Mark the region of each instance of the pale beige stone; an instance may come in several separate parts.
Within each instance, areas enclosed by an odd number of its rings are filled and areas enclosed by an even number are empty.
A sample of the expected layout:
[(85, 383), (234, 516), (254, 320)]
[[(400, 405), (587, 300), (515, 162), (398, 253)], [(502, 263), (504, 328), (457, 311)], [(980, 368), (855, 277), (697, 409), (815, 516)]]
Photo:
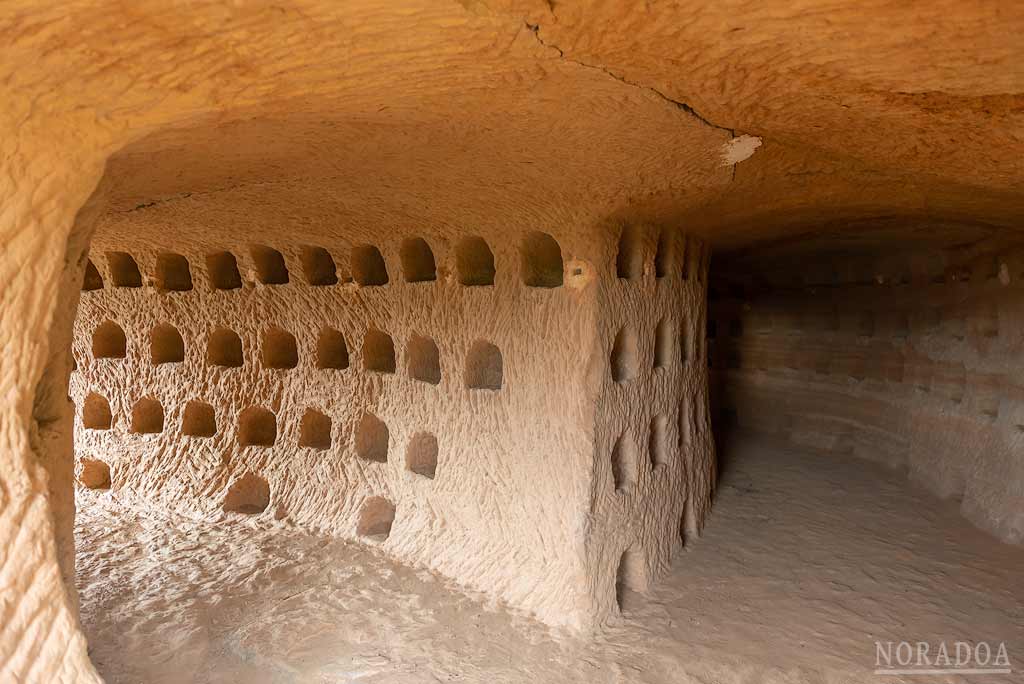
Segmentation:
[[(364, 536), (403, 562), (428, 567), (558, 624), (590, 629), (614, 612), (615, 581), (642, 588), (658, 577), (679, 544), (678, 526), (697, 532), (708, 511), (714, 476), (703, 337), (709, 253), (813, 235), (861, 234), (870, 248), (932, 233), (1016, 235), (1024, 212), (1019, 47), (1024, 17), (1016, 7), (977, 2), (893, 3), (578, 3), (505, 0), (456, 2), (120, 3), (13, 0), (0, 9), (3, 98), (0, 112), (0, 588), (0, 680), (35, 682), (97, 682), (77, 621), (73, 574), (74, 480), (101, 485), (104, 462), (113, 487), (159, 504), (212, 516), (253, 509), (340, 536)], [(913, 476), (944, 492), (964, 492), (964, 513), (1006, 538), (1019, 539), (1021, 466), (1014, 341), (1019, 306), (999, 300), (943, 320), (951, 336), (977, 340), (976, 350), (943, 344), (923, 352), (943, 364), (940, 394), (956, 404), (962, 365), (969, 421), (947, 421), (938, 403), (907, 431)], [(692, 238), (675, 271), (655, 256), (664, 233)], [(554, 270), (520, 263), (549, 254), (551, 235), (565, 260), (560, 288)], [(431, 467), (412, 440), (423, 432), (437, 437), (437, 462)], [(978, 469), (956, 460), (987, 445), (999, 456)], [(303, 417), (312, 409), (322, 418), (301, 447)], [(364, 460), (354, 444), (366, 415), (384, 424), (366, 423)], [(909, 315), (890, 324), (900, 334), (916, 335)], [(109, 403), (110, 428), (98, 402), (84, 409), (92, 391)], [(922, 388), (931, 366), (921, 360), (911, 375)], [(961, 445), (929, 463), (936, 443)], [(431, 245), (436, 261), (432, 272), (417, 237)], [(488, 347), (501, 351), (501, 382)], [(325, 266), (324, 249), (337, 260), (333, 277)], [(323, 387), (325, 373), (345, 378)]]

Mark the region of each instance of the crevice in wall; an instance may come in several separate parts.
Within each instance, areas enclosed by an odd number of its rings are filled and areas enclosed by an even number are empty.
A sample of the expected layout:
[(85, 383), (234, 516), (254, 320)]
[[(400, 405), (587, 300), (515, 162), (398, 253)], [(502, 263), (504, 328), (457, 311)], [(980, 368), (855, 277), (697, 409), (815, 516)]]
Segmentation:
[(529, 287), (548, 288), (562, 287), (564, 267), (561, 250), (556, 240), (549, 234), (535, 231), (527, 234), (523, 239), (521, 249), (521, 277), (524, 284)]
[(330, 253), (322, 247), (312, 246), (303, 246), (300, 256), (305, 277), (308, 284), (315, 287), (332, 286), (338, 284), (338, 279), (336, 265)]
[(215, 435), (217, 430), (215, 412), (213, 406), (202, 401), (194, 400), (187, 403), (183, 412), (182, 423), (182, 434), (186, 436), (203, 437), (211, 437)]
[(227, 491), (222, 508), (226, 513), (237, 513), (247, 515), (254, 515), (262, 513), (270, 504), (270, 488), (266, 479), (248, 471), (242, 477), (235, 481)]
[(430, 384), (437, 385), (441, 380), (440, 355), (437, 345), (433, 340), (427, 337), (413, 334), (406, 345), (406, 351), (408, 362), (408, 373), (411, 378)]
[(185, 347), (183, 339), (177, 329), (169, 324), (159, 324), (151, 330), (150, 337), (151, 360), (154, 365), (185, 362)]
[(386, 424), (376, 416), (369, 412), (365, 412), (357, 427), (355, 442), (356, 452), (359, 458), (368, 461), (380, 463), (386, 463), (388, 459), (390, 433)]
[(135, 259), (129, 254), (122, 252), (107, 252), (106, 257), (113, 287), (142, 288), (142, 277)]
[(265, 285), (283, 285), (289, 283), (289, 275), (283, 255), (275, 249), (264, 245), (250, 245), (250, 254), (254, 264), (259, 282)]
[(325, 450), (331, 447), (332, 440), (331, 436), (332, 424), (330, 417), (315, 409), (310, 408), (305, 411), (301, 421), (299, 446), (311, 448), (317, 450)]
[(616, 336), (610, 356), (610, 363), (612, 378), (616, 383), (623, 383), (635, 379), (639, 371), (639, 344), (636, 333), (630, 327), (623, 327)]
[(493, 286), (496, 273), (494, 257), (490, 247), (484, 239), (478, 236), (468, 236), (461, 239), (456, 248), (456, 262), (459, 282), (465, 286)]
[(380, 330), (372, 328), (365, 333), (362, 353), (364, 370), (378, 373), (393, 374), (396, 370), (395, 349), (393, 340), (388, 334)]
[(171, 292), (185, 292), (194, 289), (188, 260), (183, 255), (167, 252), (163, 252), (157, 255), (155, 285), (160, 290)]
[(238, 269), (236, 257), (231, 252), (222, 251), (206, 255), (207, 272), (211, 285), (216, 290), (230, 290), (242, 288), (241, 276)]
[(112, 425), (112, 414), (108, 400), (104, 397), (94, 392), (90, 392), (83, 403), (82, 418), (83, 427), (87, 429), (104, 430), (109, 430)]
[(434, 255), (429, 245), (423, 238), (416, 237), (403, 240), (400, 251), (403, 275), (408, 283), (431, 282), (436, 280), (436, 265)]
[(436, 474), (438, 457), (438, 443), (435, 435), (421, 431), (414, 434), (408, 445), (406, 453), (406, 465), (409, 470), (414, 473), (433, 480)]
[(330, 328), (323, 328), (319, 334), (317, 344), (317, 359), (316, 364), (318, 369), (326, 369), (343, 370), (348, 368), (350, 363), (348, 348), (344, 335), (340, 331)]
[(94, 332), (92, 344), (93, 357), (97, 359), (106, 358), (120, 359), (127, 356), (127, 341), (123, 329), (113, 321), (107, 320), (99, 325)]
[(219, 366), (228, 368), (241, 367), (244, 363), (242, 342), (239, 336), (234, 331), (224, 328), (216, 328), (210, 334), (207, 345), (207, 363), (213, 366)]
[(497, 346), (484, 340), (477, 340), (472, 344), (467, 355), (465, 368), (464, 379), (466, 387), (470, 389), (478, 389), (496, 391), (501, 389), (503, 384), (503, 361), (501, 353)]
[(164, 413), (163, 408), (159, 401), (149, 396), (138, 400), (133, 406), (130, 429), (132, 433), (145, 434), (156, 434), (162, 432), (164, 428)]
[(254, 446), (269, 447), (275, 444), (277, 437), (277, 424), (275, 414), (269, 410), (262, 407), (248, 407), (240, 413), (238, 421), (238, 442), (240, 446)]
[(372, 245), (357, 245), (351, 251), (351, 268), (353, 278), (357, 284), (364, 287), (383, 286), (388, 284), (389, 278), (385, 260), (379, 249)]
[(356, 533), (360, 536), (378, 542), (383, 542), (390, 536), (396, 513), (395, 505), (383, 497), (376, 496), (367, 498), (361, 508)]
[(282, 329), (274, 327), (265, 331), (262, 336), (261, 357), (263, 367), (269, 369), (295, 369), (298, 364), (298, 351), (296, 339), (292, 334)]

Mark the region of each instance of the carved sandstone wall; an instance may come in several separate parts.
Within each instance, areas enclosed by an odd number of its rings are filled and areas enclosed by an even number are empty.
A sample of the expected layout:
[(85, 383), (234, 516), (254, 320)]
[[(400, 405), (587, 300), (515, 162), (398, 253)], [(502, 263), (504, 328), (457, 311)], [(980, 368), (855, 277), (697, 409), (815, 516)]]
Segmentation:
[(429, 234), (358, 230), (347, 241), (320, 245), (286, 244), (264, 230), (259, 243), (227, 242), (183, 221), (173, 237), (146, 234), (155, 209), (134, 211), (132, 229), (118, 235), (101, 226), (87, 263), (75, 336), (71, 395), (77, 406), (77, 477), (84, 486), (111, 487), (193, 515), (262, 514), (322, 532), (376, 544), (405, 562), (433, 568), (476, 590), (500, 597), (554, 624), (587, 629), (617, 612), (616, 587), (642, 588), (665, 572), (680, 543), (685, 509), (694, 533), (707, 515), (713, 471), (701, 348), (687, 348), (702, 324), (707, 248), (673, 231), (626, 226), (618, 242), (577, 233)]
[(832, 453), (847, 453), (906, 470), (910, 478), (944, 497), (960, 500), (962, 513), (980, 527), (1009, 542), (1024, 542), (1024, 388), (1018, 367), (1024, 339), (1024, 252), (1019, 247), (984, 244), (968, 249), (924, 249), (863, 256), (841, 255), (824, 256), (800, 270), (786, 259), (755, 265), (748, 260), (728, 265), (716, 284), (709, 331), (718, 405), (726, 421)]
[[(414, 224), (403, 233), (443, 234), (454, 225), (470, 234), (571, 233), (615, 217), (631, 224), (678, 226), (721, 249), (824, 232), (856, 232), (883, 217), (898, 217), (909, 228), (935, 219), (1018, 232), (1022, 213), (1021, 69), (1015, 68), (1024, 14), (992, 3), (954, 1), (869, 5), (820, 1), (744, 3), (557, 3), (529, 0), (244, 3), (140, 1), (129, 4), (11, 0), (0, 15), (4, 96), (0, 110), (0, 283), (0, 586), (12, 588), (0, 615), (0, 680), (56, 682), (96, 681), (75, 619), (71, 539), (74, 404), (67, 399), (72, 326), (90, 238), (100, 213), (111, 235), (141, 207), (168, 209), (151, 233), (174, 237), (190, 203), (206, 197), (203, 231), (218, 230), (264, 244), (345, 244), (330, 226), (343, 219), (369, 230)], [(736, 160), (729, 142), (747, 133), (764, 141), (753, 158)], [(322, 233), (280, 235), (298, 214)]]

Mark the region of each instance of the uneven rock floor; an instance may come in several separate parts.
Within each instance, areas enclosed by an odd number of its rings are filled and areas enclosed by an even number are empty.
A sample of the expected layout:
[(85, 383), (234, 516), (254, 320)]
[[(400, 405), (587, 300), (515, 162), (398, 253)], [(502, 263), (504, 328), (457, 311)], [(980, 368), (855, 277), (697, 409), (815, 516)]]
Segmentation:
[(215, 521), (199, 521), (148, 511), (112, 493), (79, 492), (77, 535), (81, 614), (94, 663), (110, 683), (246, 682), (385, 683), (457, 682), (554, 684), (617, 682), (728, 684), (735, 682), (920, 682), (922, 677), (874, 677), (876, 640), (1005, 642), (1015, 674), (983, 678), (931, 677), (927, 682), (1016, 682), (1024, 669), (1024, 549), (1001, 544), (960, 518), (955, 503), (940, 501), (892, 472), (871, 463), (807, 454), (742, 438), (727, 450), (714, 511), (702, 539), (691, 542), (666, 579), (648, 596), (626, 595), (624, 618), (592, 642), (568, 637), (479, 597), (468, 596), (430, 573), (400, 566), (358, 545), (300, 533), (279, 523), (234, 516)]

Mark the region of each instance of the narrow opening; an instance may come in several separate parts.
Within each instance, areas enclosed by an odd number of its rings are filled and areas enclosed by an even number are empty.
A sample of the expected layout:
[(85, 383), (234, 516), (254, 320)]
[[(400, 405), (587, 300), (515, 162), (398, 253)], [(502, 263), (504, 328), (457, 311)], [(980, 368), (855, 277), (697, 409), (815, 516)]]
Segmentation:
[(674, 267), (675, 255), (675, 244), (673, 232), (667, 229), (661, 231), (657, 245), (654, 264), (656, 278), (663, 278), (671, 274)]
[(684, 503), (684, 510), (681, 522), (681, 536), (684, 541), (688, 538), (698, 538), (700, 532), (697, 514), (694, 507), (695, 496), (689, 496)]
[(298, 359), (297, 344), (294, 336), (288, 332), (279, 328), (271, 328), (263, 333), (261, 351), (262, 364), (265, 368), (274, 369), (292, 369), (298, 365)]
[(320, 331), (317, 343), (317, 359), (316, 364), (318, 369), (337, 369), (341, 370), (349, 368), (349, 355), (346, 341), (342, 333), (329, 327)]
[(379, 330), (371, 328), (364, 337), (363, 350), (363, 366), (366, 371), (385, 373), (394, 373), (396, 369), (395, 350), (392, 338), (387, 334)]
[(196, 400), (187, 403), (183, 412), (182, 427), (182, 434), (186, 436), (203, 437), (213, 437), (216, 433), (216, 421), (214, 408), (210, 404)]
[(636, 378), (638, 374), (639, 362), (639, 347), (636, 333), (631, 328), (625, 327), (618, 332), (614, 342), (610, 359), (613, 380), (619, 384)]
[(632, 280), (640, 278), (643, 272), (643, 254), (642, 245), (643, 237), (641, 232), (638, 228), (631, 226), (625, 226), (622, 231), (619, 241), (617, 257), (617, 274), (620, 279)]
[(273, 446), (276, 441), (277, 434), (276, 417), (274, 413), (262, 407), (249, 407), (241, 412), (239, 416), (238, 433), (238, 441), (241, 446)]
[(360, 286), (385, 286), (389, 281), (385, 260), (378, 248), (372, 245), (358, 245), (352, 249), (351, 265), (353, 278)]
[(411, 378), (434, 385), (440, 384), (441, 376), (439, 351), (435, 342), (430, 338), (413, 334), (406, 347), (408, 373)]
[(357, 527), (357, 535), (376, 541), (383, 541), (388, 538), (395, 518), (395, 506), (389, 501), (382, 497), (376, 496), (367, 498), (361, 507)]
[(406, 453), (406, 464), (408, 469), (417, 474), (431, 479), (435, 477), (437, 467), (438, 445), (436, 437), (428, 432), (417, 432), (410, 441)]
[(237, 289), (242, 287), (241, 277), (238, 269), (236, 257), (230, 252), (225, 251), (208, 254), (206, 258), (207, 270), (211, 285), (214, 289), (223, 290)]
[(465, 286), (490, 286), (494, 284), (495, 270), (494, 256), (486, 241), (478, 236), (469, 236), (462, 239), (458, 244), (456, 250), (456, 263), (459, 282)]
[(224, 328), (217, 328), (210, 335), (207, 346), (207, 360), (210, 365), (226, 367), (241, 367), (243, 363), (242, 343), (240, 338), (234, 331)]
[(322, 247), (310, 246), (303, 246), (300, 257), (305, 277), (310, 286), (329, 286), (337, 284), (338, 280), (335, 262), (329, 252)]
[(649, 455), (652, 467), (657, 467), (668, 463), (669, 459), (668, 424), (668, 419), (663, 415), (658, 415), (652, 420), (649, 439)]
[(553, 288), (562, 286), (564, 267), (560, 246), (551, 235), (541, 232), (531, 232), (525, 236), (522, 244), (521, 259), (521, 276), (525, 285), (532, 287)]
[(270, 500), (270, 490), (268, 482), (263, 478), (250, 472), (248, 472), (234, 482), (228, 490), (222, 508), (224, 512), (251, 515), (262, 513), (268, 507)]
[(193, 284), (188, 261), (185, 257), (176, 253), (164, 252), (157, 255), (156, 268), (156, 285), (158, 289), (169, 291), (189, 291), (193, 289)]
[(497, 346), (482, 340), (477, 340), (472, 345), (467, 356), (465, 371), (465, 385), (471, 389), (500, 390), (503, 383), (503, 361), (501, 353)]
[(305, 411), (301, 422), (299, 446), (320, 450), (327, 450), (331, 445), (331, 436), (332, 422), (330, 417), (314, 409), (310, 408)]
[(174, 326), (167, 324), (160, 324), (153, 328), (150, 334), (151, 359), (154, 365), (183, 362), (185, 357), (184, 344), (182, 337)]
[(90, 458), (82, 458), (80, 468), (78, 479), (81, 485), (90, 489), (109, 489), (111, 485), (111, 477), (109, 465), (102, 460)]
[(655, 339), (654, 368), (667, 368), (671, 363), (674, 350), (672, 349), (674, 340), (672, 322), (666, 319), (662, 319), (656, 328)]
[(636, 447), (629, 435), (624, 432), (614, 444), (611, 457), (614, 486), (617, 492), (625, 492), (635, 481), (637, 476), (638, 462)]
[(694, 414), (690, 400), (683, 398), (680, 403), (679, 422), (679, 440), (681, 445), (690, 445), (694, 422)]
[(82, 416), (83, 427), (87, 429), (104, 430), (109, 430), (112, 425), (112, 415), (108, 400), (104, 397), (94, 392), (88, 395), (83, 403)]
[(621, 556), (616, 576), (616, 599), (620, 612), (633, 607), (635, 603), (634, 594), (642, 589), (644, 573), (642, 556), (640, 552), (632, 548), (625, 551)]
[(112, 282), (115, 287), (138, 288), (142, 286), (142, 279), (140, 271), (134, 258), (129, 254), (122, 252), (107, 252), (106, 255)]
[(108, 320), (99, 325), (94, 332), (92, 342), (93, 358), (126, 358), (126, 336), (121, 327), (112, 321)]
[(389, 443), (389, 430), (384, 422), (371, 413), (365, 412), (357, 427), (355, 444), (358, 457), (368, 461), (383, 463), (387, 463)]
[(278, 251), (270, 247), (262, 245), (251, 245), (250, 254), (256, 268), (258, 281), (267, 285), (280, 285), (289, 283), (289, 276), (283, 255)]
[(401, 243), (400, 254), (403, 274), (406, 282), (427, 282), (436, 280), (436, 265), (433, 253), (428, 243), (423, 238), (407, 238)]
[(103, 280), (98, 270), (91, 259), (87, 259), (81, 291), (91, 291), (103, 288)]
[(687, 334), (687, 330), (685, 322), (680, 327), (679, 333), (680, 335), (680, 358), (682, 363), (685, 364), (689, 362), (693, 355), (691, 350), (692, 338)]
[(164, 423), (164, 413), (162, 405), (155, 399), (146, 397), (137, 401), (132, 409), (131, 432), (142, 434), (155, 434), (163, 431)]

